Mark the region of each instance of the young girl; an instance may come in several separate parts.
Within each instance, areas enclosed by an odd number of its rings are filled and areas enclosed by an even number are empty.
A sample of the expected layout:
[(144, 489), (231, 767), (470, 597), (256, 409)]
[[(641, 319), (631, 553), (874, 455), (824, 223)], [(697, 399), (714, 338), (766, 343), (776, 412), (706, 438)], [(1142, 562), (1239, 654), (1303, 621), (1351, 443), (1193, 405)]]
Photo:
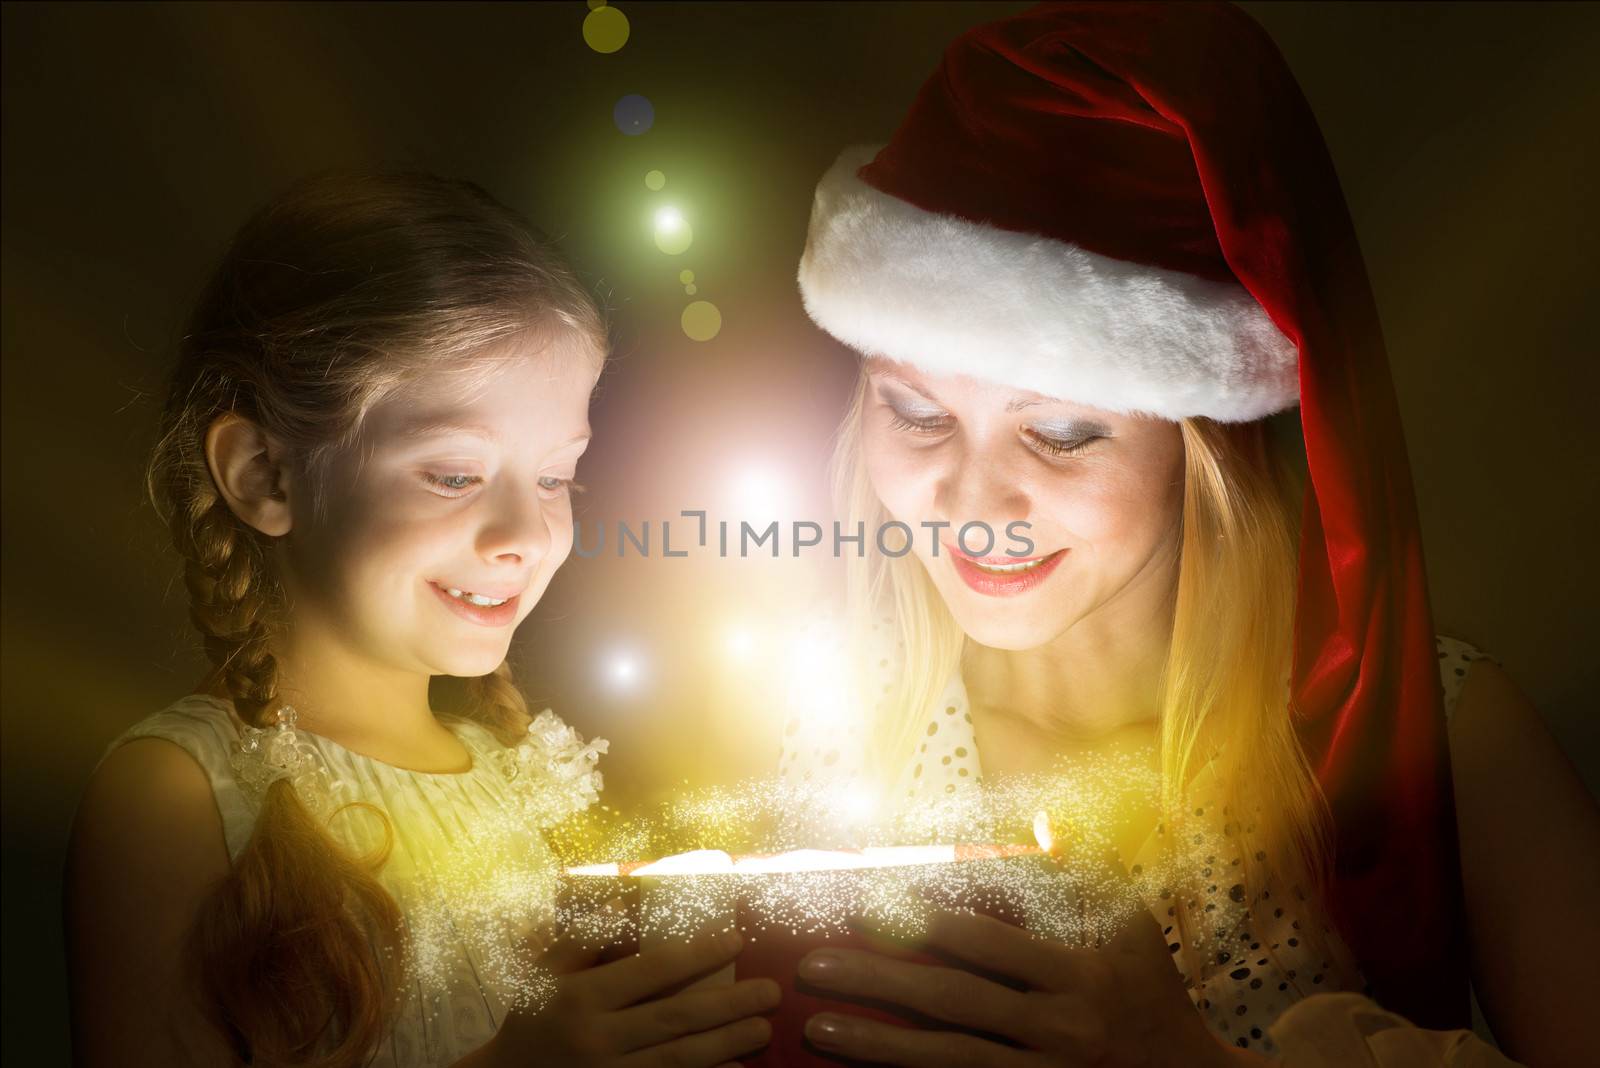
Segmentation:
[(547, 710), (532, 721), (505, 662), (509, 642), (571, 550), (573, 473), (589, 438), (587, 404), (606, 352), (602, 317), (552, 249), (515, 214), (472, 185), (409, 173), (312, 179), (265, 208), (241, 230), (203, 295), (182, 348), (151, 469), (152, 489), (182, 557), (192, 616), (214, 668), (192, 693), (134, 726), (111, 747), (89, 784), (74, 826), (66, 880), (76, 1062), (87, 1065), (255, 1064), (284, 1065), (718, 1064), (765, 1042), (770, 982), (661, 997), (663, 991), (730, 958), (737, 939), (705, 939), (592, 967), (593, 956), (549, 945), (556, 863), (539, 830), (590, 804), (601, 782), (592, 765), (606, 743), (585, 744)]
[[(901, 523), (913, 533), (908, 555), (851, 557), (846, 642), (861, 682), (854, 737), (815, 721), (816, 696), (797, 691), (782, 766), (795, 779), (866, 778), (898, 805), (926, 805), (987, 775), (1048, 770), (1057, 754), (1142, 753), (1166, 792), (1117, 831), (1129, 867), (1177, 852), (1201, 829), (1226, 841), (1105, 954), (1071, 951), (980, 918), (949, 919), (932, 942), (987, 974), (929, 968), (843, 951), (814, 955), (799, 973), (833, 991), (889, 1001), (1007, 1041), (890, 1028), (840, 1012), (813, 1017), (807, 1033), (832, 1052), (892, 1064), (1214, 1064), (1283, 1050), (1290, 1063), (1417, 1065), (1492, 1056), (1452, 1035), (1440, 1039), (1378, 1009), (1359, 990), (1431, 1029), (1467, 1026), (1467, 964), (1497, 1036), (1529, 1064), (1577, 1064), (1593, 981), (1579, 970), (1600, 953), (1590, 912), (1600, 885), (1600, 820), (1577, 778), (1505, 674), (1469, 645), (1433, 635), (1408, 472), (1377, 319), (1349, 219), (1313, 119), (1270, 39), (1228, 4), (1045, 4), (958, 39), (887, 146), (846, 152), (818, 186), (799, 282), (811, 317), (866, 358), (836, 456), (845, 526)], [(1537, 949), (1558, 939), (1563, 961)]]

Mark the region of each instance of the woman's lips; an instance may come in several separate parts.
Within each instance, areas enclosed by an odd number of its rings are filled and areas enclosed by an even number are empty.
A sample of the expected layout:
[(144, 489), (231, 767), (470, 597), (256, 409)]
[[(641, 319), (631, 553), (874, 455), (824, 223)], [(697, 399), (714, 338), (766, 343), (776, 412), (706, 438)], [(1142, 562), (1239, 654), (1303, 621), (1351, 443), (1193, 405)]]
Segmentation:
[(430, 581), (428, 584), (442, 602), (456, 614), (473, 623), (489, 627), (500, 627), (515, 621), (520, 595), (513, 595), (502, 604), (494, 606), (476, 605), (453, 596), (436, 583)]
[[(953, 549), (951, 553), (952, 566), (960, 578), (974, 591), (991, 596), (1015, 596), (1037, 587), (1052, 573), (1068, 550), (1064, 548), (1043, 556), (1025, 558), (997, 557), (972, 557)], [(1033, 563), (1030, 567), (1015, 572), (997, 573), (979, 568), (978, 563), (1006, 564)]]

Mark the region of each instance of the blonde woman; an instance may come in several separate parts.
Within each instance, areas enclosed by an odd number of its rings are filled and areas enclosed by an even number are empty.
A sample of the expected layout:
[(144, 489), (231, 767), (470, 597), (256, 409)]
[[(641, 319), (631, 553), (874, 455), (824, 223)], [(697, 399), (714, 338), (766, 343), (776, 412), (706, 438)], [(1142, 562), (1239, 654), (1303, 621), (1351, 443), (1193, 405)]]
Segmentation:
[[(986, 919), (950, 917), (933, 927), (932, 942), (979, 973), (827, 949), (806, 958), (800, 976), (827, 989), (898, 1003), (963, 1030), (909, 1032), (838, 1012), (813, 1016), (806, 1033), (826, 1051), (894, 1064), (1212, 1064), (1289, 1053), (1291, 1063), (1415, 1063), (1498, 1055), (1465, 1041), (1469, 975), (1504, 1046), (1529, 1064), (1578, 1063), (1574, 1025), (1595, 984), (1536, 949), (1558, 935), (1573, 962), (1600, 956), (1589, 908), (1600, 888), (1600, 824), (1590, 799), (1504, 671), (1474, 647), (1433, 634), (1409, 477), (1376, 314), (1347, 214), (1313, 118), (1269, 38), (1228, 5), (1060, 4), (976, 29), (954, 43), (889, 144), (845, 153), (818, 185), (799, 285), (812, 318), (863, 356), (859, 386), (839, 436), (835, 470), (845, 530), (867, 529), (866, 553), (849, 558), (847, 656), (857, 685), (854, 731), (819, 730), (802, 704), (786, 728), (785, 775), (872, 783), (897, 805), (917, 805), (987, 776), (1047, 769), (1060, 755), (1130, 754), (1160, 771), (1163, 798), (1131, 820), (1117, 843), (1125, 865), (1162, 852), (1180, 827), (1203, 825), (1230, 843), (1107, 951), (1068, 951)], [(1245, 907), (1212, 956), (1195, 960), (1191, 935), (1233, 904)], [(1552, 871), (1542, 860), (1556, 851), (1574, 862)]]

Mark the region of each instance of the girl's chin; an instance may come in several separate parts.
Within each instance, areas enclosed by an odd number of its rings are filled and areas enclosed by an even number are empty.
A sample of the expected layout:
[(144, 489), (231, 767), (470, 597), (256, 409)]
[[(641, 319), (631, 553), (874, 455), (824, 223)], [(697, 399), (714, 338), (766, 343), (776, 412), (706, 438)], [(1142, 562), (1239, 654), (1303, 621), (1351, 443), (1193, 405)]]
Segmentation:
[(499, 668), (506, 658), (508, 647), (503, 647), (495, 651), (485, 649), (468, 651), (457, 648), (430, 658), (434, 674), (446, 675), (465, 678), (487, 675)]

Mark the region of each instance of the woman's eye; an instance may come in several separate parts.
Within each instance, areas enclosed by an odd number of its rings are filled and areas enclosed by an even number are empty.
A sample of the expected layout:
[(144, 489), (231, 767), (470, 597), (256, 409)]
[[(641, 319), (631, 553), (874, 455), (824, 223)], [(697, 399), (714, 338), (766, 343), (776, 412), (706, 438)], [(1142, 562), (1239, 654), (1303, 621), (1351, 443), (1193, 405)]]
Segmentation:
[(480, 484), (484, 481), (481, 476), (458, 474), (437, 475), (425, 472), (423, 476), (425, 482), (436, 491), (445, 496), (462, 496), (474, 486)]
[(1058, 438), (1043, 434), (1032, 428), (1024, 428), (1024, 436), (1034, 448), (1046, 454), (1055, 456), (1080, 452), (1099, 437), (1099, 435), (1091, 435), (1071, 440)]
[(892, 429), (909, 431), (916, 433), (931, 433), (945, 428), (948, 420), (946, 416), (923, 416), (902, 412), (898, 409), (890, 408)]

